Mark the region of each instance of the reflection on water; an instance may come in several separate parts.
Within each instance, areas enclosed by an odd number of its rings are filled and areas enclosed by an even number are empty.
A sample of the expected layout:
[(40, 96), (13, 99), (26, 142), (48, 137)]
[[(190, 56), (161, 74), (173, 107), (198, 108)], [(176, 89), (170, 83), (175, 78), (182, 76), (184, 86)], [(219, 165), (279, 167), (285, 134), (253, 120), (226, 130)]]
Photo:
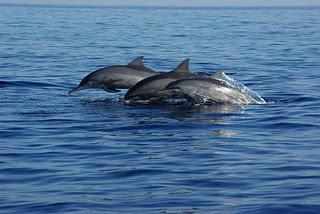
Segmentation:
[(218, 124), (222, 124), (227, 122), (229, 117), (234, 116), (239, 116), (245, 114), (244, 111), (247, 106), (231, 105), (196, 105), (198, 106), (191, 105), (187, 102), (181, 102), (177, 104), (172, 105), (167, 103), (149, 104), (145, 105), (143, 104), (139, 104), (129, 105), (123, 104), (122, 99), (116, 98), (111, 99), (94, 99), (96, 100), (82, 99), (81, 102), (82, 104), (91, 105), (104, 110), (108, 112), (108, 114), (112, 114), (121, 110), (122, 108), (125, 112), (129, 111), (134, 113), (127, 114), (127, 116), (136, 119), (148, 117), (150, 119), (159, 118), (172, 119), (180, 121), (192, 122), (199, 123)]
[[(97, 99), (93, 100), (87, 99), (82, 99), (81, 103), (86, 110), (85, 114), (93, 114), (97, 111), (109, 118), (108, 124), (112, 126), (99, 131), (109, 135), (122, 137), (125, 136), (129, 137), (136, 136), (171, 136), (174, 138), (181, 135), (192, 137), (205, 138), (212, 136), (229, 138), (234, 137), (240, 132), (232, 130), (233, 126), (232, 118), (242, 117), (246, 116), (245, 110), (247, 106), (223, 105), (205, 105), (193, 106), (186, 102), (173, 105), (167, 103), (144, 105), (141, 104), (129, 105), (124, 104), (121, 99), (114, 98), (112, 99)], [(110, 118), (114, 118), (111, 122)]]
[(233, 137), (237, 135), (237, 132), (229, 130), (222, 130), (218, 131), (215, 131), (214, 133), (216, 136), (230, 138), (228, 137)]

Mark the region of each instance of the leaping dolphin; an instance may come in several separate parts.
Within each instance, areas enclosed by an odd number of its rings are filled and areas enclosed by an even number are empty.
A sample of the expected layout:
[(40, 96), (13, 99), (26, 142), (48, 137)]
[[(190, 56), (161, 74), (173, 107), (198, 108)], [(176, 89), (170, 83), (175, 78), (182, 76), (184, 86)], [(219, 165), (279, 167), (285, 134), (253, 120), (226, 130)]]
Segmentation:
[(144, 79), (140, 81), (130, 89), (129, 89), (125, 95), (124, 102), (129, 103), (136, 100), (150, 100), (157, 99), (157, 100), (162, 98), (163, 94), (158, 92), (163, 90), (169, 83), (183, 78), (199, 77), (199, 75), (192, 73), (189, 69), (189, 61), (188, 57), (173, 70), (169, 72), (165, 73), (158, 74)]
[(68, 92), (70, 94), (81, 90), (93, 88), (100, 88), (106, 91), (111, 93), (115, 93), (119, 91), (118, 89), (128, 89), (135, 85), (138, 82), (143, 79), (157, 74), (157, 72), (151, 69), (144, 66), (143, 61), (143, 55), (135, 59), (127, 65), (119, 65), (102, 68), (95, 71), (86, 76), (80, 83), (78, 86)]
[(249, 95), (238, 90), (224, 81), (217, 79), (217, 76), (221, 73), (219, 72), (210, 76), (212, 77), (206, 78), (204, 77), (181, 79), (168, 84), (164, 91), (168, 95), (180, 95), (185, 97), (189, 101), (194, 104), (202, 104), (207, 102), (217, 104), (233, 104), (238, 105), (257, 104), (260, 102)]

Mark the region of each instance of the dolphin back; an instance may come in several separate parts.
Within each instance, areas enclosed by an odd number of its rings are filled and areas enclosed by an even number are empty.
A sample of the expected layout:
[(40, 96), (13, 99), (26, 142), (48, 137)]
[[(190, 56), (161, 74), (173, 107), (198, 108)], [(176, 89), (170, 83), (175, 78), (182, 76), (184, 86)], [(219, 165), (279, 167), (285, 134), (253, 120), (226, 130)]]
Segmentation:
[(199, 104), (208, 102), (218, 104), (237, 104), (244, 105), (258, 102), (255, 99), (248, 95), (220, 81), (207, 78), (191, 78), (189, 79), (184, 79), (178, 80), (169, 84), (164, 90), (167, 94), (174, 95), (183, 95), (189, 101), (195, 104)]

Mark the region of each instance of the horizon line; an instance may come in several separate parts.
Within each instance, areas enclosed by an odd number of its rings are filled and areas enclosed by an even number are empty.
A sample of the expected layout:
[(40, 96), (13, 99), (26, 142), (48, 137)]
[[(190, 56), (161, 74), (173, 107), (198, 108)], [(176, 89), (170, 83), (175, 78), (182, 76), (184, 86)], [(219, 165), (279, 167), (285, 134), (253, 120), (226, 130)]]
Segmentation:
[(319, 8), (320, 4), (316, 5), (188, 5), (184, 6), (176, 5), (145, 5), (141, 4), (137, 5), (129, 5), (131, 4), (126, 5), (118, 4), (119, 5), (97, 4), (64, 4), (56, 3), (58, 4), (46, 3), (28, 3), (0, 2), (0, 6), (24, 6), (55, 7), (90, 7), (95, 8), (99, 7), (104, 8), (137, 8), (141, 7), (146, 8), (204, 8), (202, 9), (209, 8), (302, 8), (300, 7), (309, 8), (315, 8), (313, 7)]

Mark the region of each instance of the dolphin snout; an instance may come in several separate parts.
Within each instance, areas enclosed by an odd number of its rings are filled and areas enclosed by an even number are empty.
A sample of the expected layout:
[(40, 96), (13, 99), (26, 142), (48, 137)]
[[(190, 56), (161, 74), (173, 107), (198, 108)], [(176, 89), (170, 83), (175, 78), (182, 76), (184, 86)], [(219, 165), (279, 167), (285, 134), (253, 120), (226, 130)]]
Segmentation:
[(74, 93), (81, 90), (86, 89), (82, 86), (78, 86), (74, 88), (67, 93), (69, 94)]

